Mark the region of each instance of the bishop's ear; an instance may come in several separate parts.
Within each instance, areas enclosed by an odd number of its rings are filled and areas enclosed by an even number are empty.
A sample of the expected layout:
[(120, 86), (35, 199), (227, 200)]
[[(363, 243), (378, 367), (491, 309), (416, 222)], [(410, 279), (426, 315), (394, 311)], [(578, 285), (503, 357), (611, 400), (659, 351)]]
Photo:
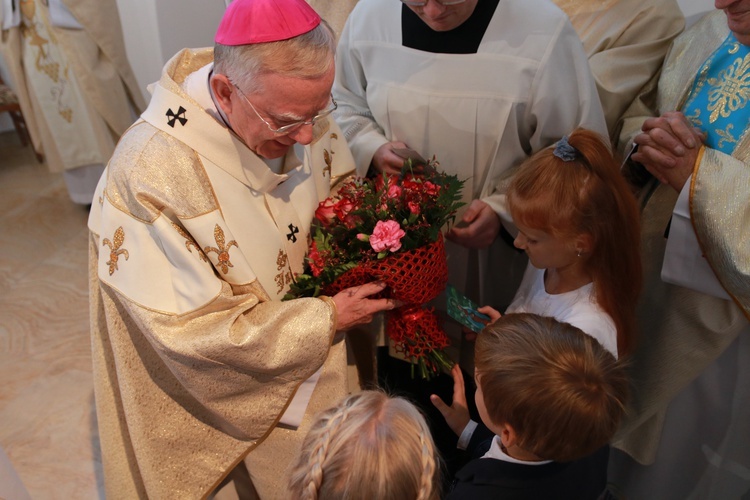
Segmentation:
[(235, 91), (234, 87), (226, 75), (215, 73), (211, 75), (210, 83), (212, 91), (217, 101), (217, 103), (225, 114), (230, 115), (232, 110), (232, 104), (231, 94)]

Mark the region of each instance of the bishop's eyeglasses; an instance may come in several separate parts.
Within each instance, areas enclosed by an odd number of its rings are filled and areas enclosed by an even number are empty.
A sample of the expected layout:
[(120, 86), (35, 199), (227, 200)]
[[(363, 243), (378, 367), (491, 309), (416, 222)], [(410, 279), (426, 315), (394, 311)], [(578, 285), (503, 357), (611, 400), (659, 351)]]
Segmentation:
[[(401, 2), (409, 6), (416, 7), (424, 7), (428, 4), (428, 0), (401, 0)], [(467, 0), (433, 0), (443, 6), (451, 6), (460, 4), (465, 2)]]
[(314, 125), (319, 120), (326, 117), (337, 109), (337, 103), (331, 93), (331, 106), (320, 112), (313, 117), (308, 121), (298, 121), (276, 128), (271, 125), (257, 110), (237, 84), (230, 80), (230, 82), (237, 90), (243, 99), (247, 102), (258, 117), (273, 133), (283, 135), (294, 131), (305, 125)]

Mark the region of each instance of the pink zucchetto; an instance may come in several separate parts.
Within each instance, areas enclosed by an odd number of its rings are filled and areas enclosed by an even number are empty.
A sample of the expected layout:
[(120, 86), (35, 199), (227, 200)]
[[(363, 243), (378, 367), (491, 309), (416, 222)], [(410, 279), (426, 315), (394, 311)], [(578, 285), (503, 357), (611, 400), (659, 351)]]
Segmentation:
[(219, 25), (215, 38), (215, 42), (224, 45), (234, 46), (285, 40), (309, 32), (320, 24), (321, 18), (305, 0), (233, 0), (227, 8)]

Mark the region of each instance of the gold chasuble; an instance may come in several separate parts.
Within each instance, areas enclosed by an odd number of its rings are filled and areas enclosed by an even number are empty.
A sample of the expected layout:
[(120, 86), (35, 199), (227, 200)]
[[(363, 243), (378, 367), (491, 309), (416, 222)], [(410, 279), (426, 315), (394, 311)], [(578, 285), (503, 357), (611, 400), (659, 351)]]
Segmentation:
[[(314, 210), (329, 194), (331, 178), (352, 171), (353, 161), (342, 135), (332, 119), (316, 122), (311, 145), (294, 147), (283, 159), (265, 163), (187, 92), (186, 78), (195, 72), (207, 93), (212, 50), (183, 50), (167, 64), (146, 112), (123, 136), (97, 189), (89, 221), (92, 333), (96, 398), (107, 498), (189, 499), (206, 497), (240, 460), (260, 454), (262, 464), (249, 469), (262, 498), (284, 497), (287, 463), (294, 458), (311, 416), (342, 398), (346, 391), (344, 342), (331, 346), (336, 329), (335, 313), (329, 300), (310, 298), (281, 302), (294, 273), (301, 272)], [(297, 432), (277, 426), (296, 393), (297, 388), (322, 367), (310, 399), (301, 403), (302, 422)]]
[[(701, 250), (729, 300), (683, 286), (667, 284), (660, 277), (667, 239), (663, 237), (679, 194), (670, 187), (653, 181), (643, 189), (643, 252), (646, 280), (639, 310), (640, 339), (631, 364), (635, 390), (630, 412), (614, 444), (643, 464), (653, 463), (660, 439), (666, 409), (672, 399), (722, 354), (738, 336), (750, 334), (750, 212), (750, 144), (747, 101), (750, 94), (750, 65), (742, 55), (727, 58), (726, 68), (718, 78), (703, 78), (704, 64), (727, 39), (729, 33), (725, 14), (720, 10), (705, 17), (676, 40), (667, 57), (658, 86), (657, 113), (680, 109), (688, 115), (695, 108), (685, 108), (695, 84), (710, 86), (708, 107), (694, 123), (706, 131), (722, 122), (711, 119), (712, 110), (728, 115), (741, 108), (743, 117), (734, 128), (712, 131), (720, 136), (734, 129), (733, 137), (719, 138), (720, 146), (705, 147), (695, 167), (689, 189), (690, 218)], [(648, 115), (648, 92), (634, 103), (625, 117), (621, 145), (629, 145)], [(721, 150), (729, 139), (734, 141), (728, 153)]]

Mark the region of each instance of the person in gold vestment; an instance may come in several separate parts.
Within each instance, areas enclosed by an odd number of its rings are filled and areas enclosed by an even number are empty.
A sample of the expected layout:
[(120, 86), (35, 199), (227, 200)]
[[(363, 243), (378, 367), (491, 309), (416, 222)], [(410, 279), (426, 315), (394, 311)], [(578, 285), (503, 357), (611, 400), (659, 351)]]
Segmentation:
[(236, 486), (244, 469), (247, 498), (287, 499), (287, 466), (296, 455), (313, 415), (346, 396), (346, 350), (340, 332), (371, 319), (374, 313), (395, 307), (392, 300), (367, 298), (384, 287), (374, 282), (332, 296), (282, 301), (296, 273), (302, 272), (314, 210), (329, 195), (332, 181), (353, 170), (353, 160), (341, 132), (329, 115), (337, 107), (330, 94), (334, 76), (335, 35), (304, 0), (233, 0), (217, 29), (215, 49), (181, 50), (167, 64), (144, 114), (122, 137), (98, 185), (90, 215), (90, 288), (92, 342), (96, 404), (107, 499), (190, 499), (210, 496), (231, 474)]
[(85, 205), (91, 204), (96, 183), (119, 138), (145, 107), (143, 96), (126, 56), (122, 30), (115, 0), (87, 1), (61, 0), (16, 0), (0, 4), (0, 22), (2, 29), (0, 40), (0, 53), (7, 66), (27, 124), (34, 149), (42, 154), (51, 172), (62, 172), (71, 198), (74, 202)]
[[(721, 499), (746, 498), (750, 489), (750, 248), (750, 104), (750, 0), (714, 0), (718, 11), (710, 13), (673, 42), (656, 89), (656, 111), (648, 110), (649, 95), (635, 101), (625, 116), (621, 141), (624, 150), (634, 141), (639, 147), (632, 160), (643, 165), (650, 175), (636, 177), (644, 182), (640, 192), (643, 203), (643, 257), (647, 283), (638, 313), (640, 340), (632, 359), (633, 402), (613, 446), (625, 452), (613, 454), (610, 470), (612, 488), (628, 498)], [(629, 163), (627, 173), (637, 172), (637, 166)]]
[(621, 116), (640, 92), (659, 72), (665, 55), (673, 39), (683, 31), (685, 22), (676, 0), (553, 0), (556, 5), (567, 14), (585, 49), (601, 101), (610, 135), (615, 138)]

